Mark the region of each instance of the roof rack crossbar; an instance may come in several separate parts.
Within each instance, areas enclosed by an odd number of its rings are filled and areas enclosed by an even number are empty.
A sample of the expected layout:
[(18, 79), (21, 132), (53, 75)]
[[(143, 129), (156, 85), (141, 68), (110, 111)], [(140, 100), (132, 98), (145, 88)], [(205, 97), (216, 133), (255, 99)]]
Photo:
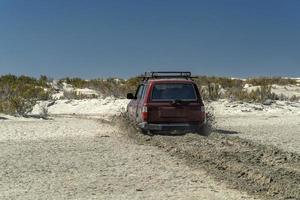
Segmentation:
[(190, 79), (192, 78), (191, 73), (192, 72), (184, 71), (154, 71), (150, 72), (145, 72), (145, 74), (140, 77), (144, 79), (142, 80), (146, 80), (160, 78), (179, 78)]

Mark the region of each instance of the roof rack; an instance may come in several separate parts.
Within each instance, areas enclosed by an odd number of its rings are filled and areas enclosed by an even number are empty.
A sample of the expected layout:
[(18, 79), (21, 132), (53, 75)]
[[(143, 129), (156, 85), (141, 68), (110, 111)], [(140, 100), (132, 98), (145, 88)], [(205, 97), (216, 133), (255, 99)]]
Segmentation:
[(189, 80), (187, 79), (192, 79), (191, 72), (185, 71), (154, 71), (150, 72), (145, 72), (145, 74), (139, 77), (144, 79), (143, 80), (143, 81), (145, 80), (163, 78), (181, 78)]

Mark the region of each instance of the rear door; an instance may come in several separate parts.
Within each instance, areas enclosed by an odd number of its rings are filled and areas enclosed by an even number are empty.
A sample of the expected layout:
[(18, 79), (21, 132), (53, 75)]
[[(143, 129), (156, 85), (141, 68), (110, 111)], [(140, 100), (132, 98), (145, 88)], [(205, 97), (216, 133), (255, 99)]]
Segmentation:
[(139, 122), (140, 120), (140, 107), (141, 107), (140, 105), (143, 100), (143, 95), (145, 86), (144, 84), (140, 84), (138, 88), (137, 89), (135, 96), (134, 108), (133, 113), (135, 121)]
[(153, 85), (152, 92), (150, 97), (149, 110), (149, 123), (200, 123), (203, 119), (203, 104), (201, 99), (196, 85), (192, 83), (188, 82), (177, 83), (167, 82), (165, 83), (156, 83)]

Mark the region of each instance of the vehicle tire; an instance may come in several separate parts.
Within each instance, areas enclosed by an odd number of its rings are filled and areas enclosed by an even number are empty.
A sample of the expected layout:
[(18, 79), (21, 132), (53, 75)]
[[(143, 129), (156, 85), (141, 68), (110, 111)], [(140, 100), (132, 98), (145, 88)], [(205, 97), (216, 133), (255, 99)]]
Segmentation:
[(153, 134), (150, 130), (142, 129), (141, 130), (142, 134), (152, 136)]
[(212, 130), (210, 125), (206, 123), (202, 125), (197, 132), (199, 135), (207, 136), (210, 135)]

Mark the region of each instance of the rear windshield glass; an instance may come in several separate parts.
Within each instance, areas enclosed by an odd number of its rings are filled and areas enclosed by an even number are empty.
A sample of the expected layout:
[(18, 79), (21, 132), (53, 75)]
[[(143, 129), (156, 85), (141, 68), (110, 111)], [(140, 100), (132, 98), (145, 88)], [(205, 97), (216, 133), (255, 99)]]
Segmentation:
[(194, 87), (192, 84), (184, 83), (161, 83), (159, 84), (155, 84), (153, 89), (152, 92), (152, 100), (186, 100), (186, 101), (190, 100), (195, 100), (197, 99)]

